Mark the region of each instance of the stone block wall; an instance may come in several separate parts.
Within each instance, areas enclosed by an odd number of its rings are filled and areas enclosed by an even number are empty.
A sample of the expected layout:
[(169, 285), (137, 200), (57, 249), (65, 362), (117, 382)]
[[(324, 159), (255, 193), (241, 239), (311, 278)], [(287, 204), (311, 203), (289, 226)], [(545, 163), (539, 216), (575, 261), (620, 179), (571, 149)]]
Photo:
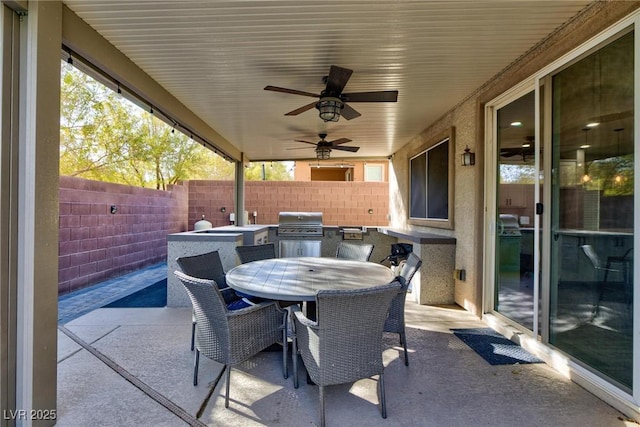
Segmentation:
[[(60, 295), (166, 260), (167, 250), (166, 234), (187, 231), (188, 193), (186, 186), (174, 186), (165, 191), (134, 187), (64, 176), (60, 176), (59, 193), (59, 280), (58, 287)], [(115, 213), (110, 213), (113, 205), (116, 209)]]

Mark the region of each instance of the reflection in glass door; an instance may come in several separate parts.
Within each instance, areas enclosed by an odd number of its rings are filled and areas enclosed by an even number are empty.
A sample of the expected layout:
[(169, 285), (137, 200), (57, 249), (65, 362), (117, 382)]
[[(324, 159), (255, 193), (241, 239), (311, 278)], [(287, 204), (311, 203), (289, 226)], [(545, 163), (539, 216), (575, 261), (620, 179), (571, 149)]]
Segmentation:
[(535, 105), (534, 92), (531, 92), (497, 110), (497, 178), (495, 256), (495, 292), (494, 309), (498, 312), (528, 329), (533, 330), (534, 308), (534, 247), (535, 179), (536, 175), (534, 137), (535, 133)]
[(554, 173), (551, 191), (551, 254), (549, 342), (600, 375), (628, 390), (632, 387), (633, 336), (633, 305), (634, 163), (634, 41), (633, 32), (627, 34), (554, 75), (552, 79), (552, 169)]

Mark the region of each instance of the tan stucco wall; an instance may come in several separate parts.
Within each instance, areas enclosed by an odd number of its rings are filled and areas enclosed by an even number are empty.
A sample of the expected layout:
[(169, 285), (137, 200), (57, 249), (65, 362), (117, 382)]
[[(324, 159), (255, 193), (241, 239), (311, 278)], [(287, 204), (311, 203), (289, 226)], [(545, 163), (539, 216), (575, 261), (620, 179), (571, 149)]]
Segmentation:
[(294, 178), (295, 181), (309, 181), (312, 179), (311, 175), (315, 165), (332, 165), (338, 173), (344, 174), (341, 170), (339, 165), (343, 163), (347, 165), (354, 165), (349, 167), (353, 170), (352, 182), (361, 182), (365, 180), (364, 173), (365, 165), (383, 165), (383, 180), (386, 182), (389, 176), (389, 162), (386, 160), (369, 160), (365, 161), (361, 160), (352, 161), (347, 159), (331, 159), (333, 160), (321, 161), (295, 161)]
[[(398, 228), (411, 228), (456, 238), (455, 269), (466, 269), (466, 281), (455, 280), (455, 302), (475, 314), (482, 315), (483, 233), (484, 213), (484, 104), (516, 85), (640, 7), (640, 2), (596, 2), (567, 24), (545, 39), (462, 102), (411, 140), (407, 145), (393, 155), (389, 176), (391, 225)], [(407, 219), (409, 158), (449, 128), (454, 128), (455, 153), (454, 164), (454, 226), (453, 230), (409, 225)], [(469, 167), (460, 166), (460, 155), (467, 145), (476, 155), (476, 165)]]

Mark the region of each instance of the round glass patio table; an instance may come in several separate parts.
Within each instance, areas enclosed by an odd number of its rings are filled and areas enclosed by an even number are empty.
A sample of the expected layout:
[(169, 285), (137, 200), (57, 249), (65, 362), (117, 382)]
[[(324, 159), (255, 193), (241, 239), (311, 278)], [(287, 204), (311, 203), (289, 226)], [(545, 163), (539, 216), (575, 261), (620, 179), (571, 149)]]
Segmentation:
[(226, 277), (228, 285), (237, 291), (262, 298), (286, 301), (314, 301), (316, 293), (320, 290), (346, 290), (366, 288), (387, 284), (392, 281), (395, 276), (391, 269), (383, 265), (375, 263), (332, 258), (312, 257), (298, 257), (296, 258), (276, 258), (251, 262), (239, 265), (227, 272)]

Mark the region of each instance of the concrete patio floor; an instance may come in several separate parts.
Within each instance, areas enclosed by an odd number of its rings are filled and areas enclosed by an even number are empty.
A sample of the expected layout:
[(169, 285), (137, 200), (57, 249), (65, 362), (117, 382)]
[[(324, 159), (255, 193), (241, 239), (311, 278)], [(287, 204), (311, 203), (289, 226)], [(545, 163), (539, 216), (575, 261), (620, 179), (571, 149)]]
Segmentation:
[[(59, 326), (58, 373), (58, 426), (203, 426), (313, 426), (319, 423), (318, 389), (302, 380), (299, 389), (294, 389), (291, 376), (285, 380), (282, 376), (280, 351), (263, 352), (232, 371), (230, 408), (224, 409), (224, 375), (220, 381), (223, 366), (201, 357), (199, 386), (192, 386), (193, 353), (189, 349), (191, 314), (190, 308), (102, 308)], [(352, 384), (329, 387), (326, 393), (327, 426), (615, 426), (636, 425), (615, 409), (544, 364), (532, 364), (491, 366), (455, 336), (449, 329), (487, 326), (479, 319), (458, 307), (430, 307), (407, 303), (410, 367), (404, 367), (396, 335), (385, 334), (386, 350), (384, 354), (388, 419), (382, 419), (379, 413), (375, 379), (365, 379)]]

